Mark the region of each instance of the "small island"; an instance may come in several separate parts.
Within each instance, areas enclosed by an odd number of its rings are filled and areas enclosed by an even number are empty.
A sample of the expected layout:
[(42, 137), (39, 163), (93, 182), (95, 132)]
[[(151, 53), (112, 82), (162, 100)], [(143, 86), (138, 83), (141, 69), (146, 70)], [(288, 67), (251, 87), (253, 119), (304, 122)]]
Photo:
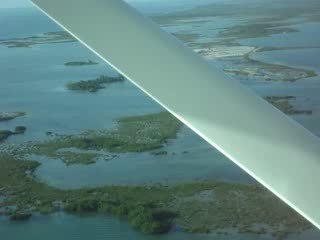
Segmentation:
[(8, 47), (9, 48), (32, 48), (33, 45), (42, 44), (48, 44), (61, 43), (74, 42), (77, 40), (70, 35), (70, 34), (65, 31), (57, 31), (55, 32), (49, 32), (33, 36), (27, 37), (18, 38), (6, 39), (0, 39), (0, 45), (3, 45)]
[(267, 190), (261, 186), (212, 181), (201, 181), (171, 185), (107, 186), (69, 190), (51, 187), (45, 183), (37, 181), (33, 176), (33, 172), (40, 166), (38, 162), (20, 159), (0, 152), (0, 187), (3, 197), (0, 201), (1, 206), (0, 213), (6, 215), (13, 221), (25, 221), (31, 218), (33, 213), (49, 214), (54, 212), (63, 210), (72, 214), (83, 214), (87, 213), (114, 216), (126, 221), (137, 230), (146, 234), (166, 234), (174, 227), (186, 232), (201, 233), (229, 234), (231, 230), (240, 233), (247, 233), (261, 235), (266, 234), (271, 235), (276, 239), (284, 239), (290, 234), (298, 234), (312, 227), (305, 219)]
[[(144, 152), (155, 151), (157, 155), (163, 155), (167, 153), (160, 149), (171, 139), (175, 139), (178, 132), (183, 124), (168, 112), (161, 112), (159, 113), (126, 117), (117, 119), (117, 126), (115, 129), (95, 130), (87, 131), (77, 135), (64, 135), (55, 137), (46, 141), (31, 144), (30, 149), (26, 147), (26, 154), (32, 153), (36, 155), (46, 156), (53, 159), (61, 159), (67, 166), (75, 164), (82, 164), (86, 165), (95, 163), (99, 158), (112, 159), (119, 153), (136, 152)], [(105, 154), (97, 151), (109, 152)]]
[[(87, 165), (96, 163), (99, 160), (109, 161), (115, 158), (122, 153), (130, 153), (149, 152), (156, 155), (164, 155), (168, 152), (160, 150), (170, 141), (175, 139), (179, 130), (184, 124), (167, 111), (157, 113), (125, 117), (116, 120), (117, 124), (116, 128), (96, 130), (87, 130), (81, 133), (72, 135), (60, 134), (49, 132), (46, 134), (51, 137), (43, 141), (33, 141), (25, 144), (23, 148), (16, 146), (11, 146), (9, 152), (15, 153), (15, 156), (23, 156), (32, 154), (40, 156), (45, 156), (53, 160), (61, 160), (68, 166), (78, 164)], [(4, 140), (13, 134), (23, 133), (26, 129), (22, 126), (17, 126), (15, 132), (7, 131), (3, 131), (2, 139)]]
[(310, 115), (312, 114), (312, 110), (300, 110), (295, 108), (290, 102), (290, 100), (294, 100), (297, 98), (293, 96), (268, 96), (264, 98), (274, 106), (283, 112), (288, 115)]
[(5, 130), (0, 130), (0, 142), (4, 141), (5, 140), (11, 136), (11, 135), (22, 134), (26, 131), (27, 128), (23, 126), (17, 126), (15, 129), (15, 131)]
[(118, 82), (122, 82), (126, 79), (121, 75), (117, 76), (118, 77), (114, 77), (102, 75), (101, 76), (95, 79), (91, 80), (83, 80), (76, 82), (71, 82), (66, 85), (66, 88), (69, 90), (73, 91), (92, 92), (96, 92), (99, 90), (106, 88), (106, 85), (109, 84)]
[(57, 152), (53, 157), (60, 159), (68, 166), (72, 165), (79, 164), (87, 165), (96, 163), (97, 158), (102, 154), (95, 153), (81, 152), (62, 151), (64, 152)]
[(241, 77), (245, 79), (251, 78), (260, 79), (265, 81), (288, 82), (293, 82), (317, 76), (317, 73), (313, 70), (306, 69), (279, 64), (268, 63), (264, 62), (251, 58), (249, 53), (239, 58), (230, 58), (229, 56), (229, 61), (233, 62), (233, 67), (225, 69), (223, 70), (228, 74), (233, 75)]
[(14, 119), (18, 117), (24, 116), (27, 114), (24, 112), (0, 112), (0, 121), (9, 121)]
[(10, 136), (14, 133), (13, 132), (8, 130), (0, 130), (0, 143), (5, 140)]
[(11, 212), (9, 219), (12, 221), (25, 221), (30, 219), (32, 215), (31, 213), (17, 212), (13, 212), (12, 214)]
[[(6, 215), (13, 221), (27, 221), (35, 213), (48, 214), (58, 211), (63, 211), (73, 214), (96, 214), (114, 216), (126, 221), (136, 230), (146, 234), (165, 234), (176, 228), (186, 232), (204, 234), (208, 233), (229, 235), (231, 230), (237, 233), (248, 233), (260, 235), (266, 234), (271, 235), (276, 239), (283, 239), (290, 234), (297, 234), (313, 227), (306, 220), (267, 190), (260, 186), (208, 180), (168, 185), (159, 184), (134, 186), (114, 185), (89, 188), (85, 187), (78, 189), (59, 189), (37, 180), (34, 176), (34, 172), (42, 164), (30, 158), (30, 154), (52, 157), (64, 161), (66, 165), (75, 164), (93, 164), (100, 155), (95, 152), (102, 150), (114, 153), (141, 152), (150, 152), (160, 156), (168, 153), (160, 149), (171, 139), (176, 138), (177, 131), (184, 125), (167, 111), (159, 113), (133, 116), (118, 119), (116, 128), (104, 130), (92, 130), (76, 135), (61, 135), (48, 140), (36, 143), (31, 141), (29, 148), (26, 144), (22, 149), (18, 144), (15, 150), (8, 153), (0, 153), (0, 189), (2, 195), (0, 213)], [(23, 159), (25, 155), (29, 155), (28, 160)], [(16, 127), (22, 131), (23, 127)]]
[(75, 61), (67, 62), (63, 65), (68, 66), (81, 66), (92, 65), (96, 65), (100, 63), (96, 62), (95, 62), (91, 60), (87, 60), (89, 61)]

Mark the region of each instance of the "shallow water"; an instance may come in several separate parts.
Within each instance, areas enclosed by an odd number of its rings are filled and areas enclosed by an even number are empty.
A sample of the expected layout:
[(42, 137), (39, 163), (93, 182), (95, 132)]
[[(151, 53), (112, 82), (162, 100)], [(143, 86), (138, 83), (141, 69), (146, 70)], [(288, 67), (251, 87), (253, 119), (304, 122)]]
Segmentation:
[(178, 135), (178, 139), (170, 142), (168, 146), (163, 149), (169, 153), (164, 155), (155, 156), (149, 153), (133, 153), (119, 154), (116, 158), (107, 161), (103, 160), (99, 160), (95, 164), (85, 165), (72, 165), (66, 166), (61, 160), (51, 159), (44, 157), (32, 157), (32, 159), (42, 163), (35, 172), (35, 176), (42, 181), (59, 188), (77, 188), (85, 186), (118, 185), (131, 185), (161, 183), (168, 184), (186, 182), (197, 180), (209, 179), (246, 183), (255, 183), (255, 181), (230, 161), (225, 159), (223, 156), (209, 145), (205, 143), (188, 128), (184, 128)]
[[(129, 82), (111, 84), (107, 88), (96, 93), (82, 93), (65, 90), (65, 84), (71, 81), (92, 79), (102, 74), (115, 75), (115, 71), (92, 53), (77, 42), (67, 43), (35, 45), (30, 48), (7, 48), (0, 45), (0, 71), (2, 75), (0, 93), (1, 98), (0, 105), (1, 111), (27, 111), (27, 116), (7, 122), (1, 123), (0, 128), (13, 130), (16, 125), (23, 125), (27, 127), (27, 132), (22, 135), (11, 136), (6, 143), (19, 143), (34, 140), (44, 140), (48, 131), (60, 134), (76, 134), (88, 129), (98, 129), (115, 127), (114, 120), (120, 117), (149, 113), (160, 112), (162, 108)], [(169, 154), (164, 156), (154, 156), (148, 153), (142, 154), (122, 154), (117, 158), (111, 161), (102, 160), (89, 166), (74, 165), (67, 167), (62, 161), (43, 158), (36, 159), (42, 163), (35, 173), (40, 180), (61, 188), (102, 185), (107, 184), (141, 184), (159, 182), (182, 182), (205, 178), (241, 182), (252, 182), (251, 178), (189, 129), (186, 128), (178, 134), (178, 140), (172, 141), (166, 148)], [(65, 67), (64, 63), (70, 61), (88, 60), (99, 61), (98, 65), (75, 67)], [(56, 30), (45, 23), (47, 32)], [(26, 18), (32, 18), (27, 13)], [(181, 153), (188, 150), (188, 154)], [(32, 17), (37, 18), (38, 14)], [(42, 16), (39, 20), (43, 21)]]
[[(39, 34), (50, 31), (58, 31), (61, 29), (57, 25), (52, 22), (47, 20), (47, 17), (42, 14), (38, 11), (33, 8), (18, 8), (6, 9), (0, 8), (0, 40), (4, 39), (20, 37), (27, 37), (33, 35)], [(10, 26), (7, 26), (9, 22)]]
[[(130, 227), (127, 223), (117, 219), (105, 216), (74, 216), (62, 213), (57, 213), (49, 216), (34, 216), (31, 221), (18, 223), (12, 223), (0, 217), (0, 233), (3, 240), (19, 240), (23, 239), (42, 240), (44, 239), (49, 240), (63, 239), (68, 240), (121, 240), (125, 239), (136, 240), (212, 240), (270, 240), (273, 238), (266, 235), (256, 235), (244, 234), (238, 235), (231, 232), (227, 235), (209, 234), (190, 234), (179, 232), (174, 232), (164, 235), (155, 235), (153, 236), (140, 234)], [(294, 235), (290, 237), (290, 240), (315, 240), (319, 236), (316, 231), (312, 230), (300, 235)]]
[[(27, 134), (13, 137), (7, 142), (19, 142), (43, 139), (47, 131), (63, 134), (78, 133), (86, 129), (98, 129), (112, 127), (114, 118), (160, 111), (162, 108), (151, 100), (129, 82), (115, 83), (107, 87), (107, 89), (93, 94), (89, 94), (69, 91), (65, 89), (65, 84), (71, 81), (93, 79), (103, 74), (116, 74), (113, 70), (77, 42), (72, 43), (35, 45), (32, 49), (18, 48), (9, 49), (4, 47), (0, 47), (0, 71), (2, 75), (0, 93), (1, 98), (6, 100), (0, 102), (0, 111), (26, 111), (28, 116), (5, 123), (1, 123), (3, 127), (11, 129), (17, 125), (25, 125), (29, 128)], [(77, 67), (64, 67), (65, 62), (75, 60), (89, 60), (99, 61), (100, 65)]]
[(320, 22), (310, 22), (308, 23), (302, 23), (290, 26), (298, 30), (298, 32), (289, 33), (285, 34), (279, 34), (273, 35), (266, 37), (255, 38), (245, 39), (239, 40), (238, 42), (244, 45), (256, 46), (263, 47), (320, 47)]
[(310, 48), (306, 49), (298, 49), (282, 50), (262, 52), (257, 52), (253, 54), (250, 55), (251, 58), (261, 61), (269, 63), (276, 63), (288, 65), (298, 67), (302, 67), (307, 69), (311, 69), (320, 72), (320, 48)]
[[(0, 128), (11, 129), (18, 125), (26, 125), (28, 129), (25, 135), (13, 136), (7, 143), (17, 143), (45, 139), (47, 130), (57, 133), (78, 133), (89, 128), (97, 129), (114, 127), (113, 119), (124, 116), (156, 112), (160, 111), (161, 107), (157, 105), (129, 82), (114, 84), (95, 94), (79, 93), (66, 91), (64, 86), (68, 81), (93, 78), (101, 74), (116, 74), (110, 68), (78, 43), (66, 43), (62, 44), (47, 44), (34, 46), (30, 49), (21, 48), (11, 49), (1, 46), (0, 50), (1, 96), (0, 107), (1, 111), (27, 111), (27, 116), (5, 123), (0, 123)], [(75, 165), (66, 167), (60, 160), (38, 159), (42, 164), (35, 173), (39, 179), (57, 187), (66, 188), (77, 188), (83, 186), (93, 186), (105, 184), (136, 184), (160, 182), (170, 183), (197, 180), (205, 178), (239, 182), (253, 182), (251, 178), (188, 129), (184, 128), (178, 135), (177, 140), (173, 140), (165, 149), (169, 155), (154, 156), (149, 153), (137, 154), (123, 154), (111, 161), (100, 160), (95, 164), (87, 166)], [(204, 239), (227, 240), (268, 240), (271, 236), (247, 235), (243, 234), (226, 236), (187, 234), (175, 232), (164, 236), (147, 236), (138, 233), (125, 223), (114, 218), (95, 216), (83, 217), (57, 213), (49, 216), (34, 216), (31, 221), (20, 223), (12, 223), (0, 217), (0, 237), (6, 240), (69, 239), (120, 239), (171, 240), (185, 239), (196, 240)], [(304, 107), (310, 107), (316, 112), (311, 116), (294, 117), (315, 133), (320, 133), (320, 113), (319, 109), (320, 101), (317, 97), (320, 89), (317, 78), (289, 83), (248, 84), (254, 91), (263, 96), (268, 94), (291, 95), (298, 96), (297, 103)], [(0, 20), (0, 39), (30, 35), (60, 30), (39, 13), (19, 10), (4, 13), (1, 9)], [(301, 33), (295, 33), (296, 39), (289, 36), (273, 36), (267, 40), (254, 39), (247, 44), (259, 44), (269, 46), (294, 46), (317, 45), (320, 34), (310, 40), (304, 32), (318, 31), (318, 25), (311, 26)], [(217, 26), (225, 27), (233, 22), (225, 19), (220, 24), (212, 25), (215, 21), (210, 21), (203, 25), (199, 23), (187, 23), (166, 30), (172, 31), (194, 29), (200, 36), (198, 41), (205, 42), (215, 35)], [(64, 67), (66, 61), (89, 60), (100, 61), (100, 65), (77, 67)], [(289, 237), (290, 240), (310, 240), (319, 239), (319, 231), (313, 230), (302, 235)], [(4, 22), (9, 22), (11, 27), (2, 27)], [(271, 61), (279, 56), (270, 56)]]
[[(293, 118), (316, 135), (320, 136), (320, 80), (319, 76), (307, 79), (302, 79), (292, 83), (286, 83), (270, 84), (266, 86), (255, 86), (255, 90), (262, 95), (278, 95), (287, 96), (292, 95), (298, 97), (294, 103), (297, 108), (314, 111), (312, 115), (300, 115), (292, 116)], [(283, 64), (294, 67), (309, 69), (313, 70), (320, 74), (320, 48), (312, 48), (308, 49), (300, 49), (282, 50), (262, 52), (257, 52), (250, 54), (251, 58), (262, 62)]]

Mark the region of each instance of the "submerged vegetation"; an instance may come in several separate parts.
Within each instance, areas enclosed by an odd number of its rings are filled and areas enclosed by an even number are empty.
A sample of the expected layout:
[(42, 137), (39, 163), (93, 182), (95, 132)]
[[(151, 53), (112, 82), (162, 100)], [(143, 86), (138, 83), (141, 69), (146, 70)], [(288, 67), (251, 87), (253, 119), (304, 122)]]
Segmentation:
[[(33, 173), (40, 164), (36, 162), (17, 159), (11, 156), (2, 154), (0, 158), (0, 194), (6, 197), (0, 200), (0, 212), (4, 213), (14, 220), (28, 220), (34, 212), (48, 213), (63, 210), (73, 214), (94, 213), (106, 214), (126, 219), (136, 230), (149, 234), (167, 233), (174, 225), (185, 231), (201, 233), (220, 232), (227, 234), (227, 229), (231, 228), (240, 232), (248, 232), (257, 234), (270, 233), (279, 239), (282, 239), (291, 233), (298, 233), (311, 227), (304, 219), (266, 189), (252, 185), (236, 184), (212, 181), (188, 183), (169, 186), (163, 185), (141, 186), (108, 186), (93, 188), (84, 188), (76, 190), (60, 190), (37, 181), (33, 177)], [(265, 232), (256, 227), (257, 225), (266, 226)]]
[(98, 90), (106, 88), (106, 85), (109, 84), (117, 82), (122, 82), (126, 79), (121, 75), (117, 76), (118, 77), (113, 77), (102, 75), (101, 76), (93, 80), (83, 80), (76, 82), (71, 82), (66, 85), (67, 89), (74, 91), (80, 91), (97, 92)]
[(63, 65), (68, 66), (82, 66), (91, 65), (95, 65), (100, 64), (91, 60), (87, 60), (89, 61), (77, 61), (67, 62)]

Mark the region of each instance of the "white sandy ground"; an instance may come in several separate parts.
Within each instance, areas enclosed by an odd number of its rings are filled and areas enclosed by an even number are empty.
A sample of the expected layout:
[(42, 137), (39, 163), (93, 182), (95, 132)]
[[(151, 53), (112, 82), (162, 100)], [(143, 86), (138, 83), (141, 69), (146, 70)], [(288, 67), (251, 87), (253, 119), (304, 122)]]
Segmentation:
[(22, 114), (18, 112), (0, 112), (0, 119), (5, 118), (15, 118), (20, 116)]
[(209, 60), (212, 59), (226, 57), (232, 57), (243, 56), (255, 50), (255, 47), (245, 46), (218, 46), (216, 47), (210, 48), (206, 48), (194, 49), (194, 51), (198, 53), (204, 57)]

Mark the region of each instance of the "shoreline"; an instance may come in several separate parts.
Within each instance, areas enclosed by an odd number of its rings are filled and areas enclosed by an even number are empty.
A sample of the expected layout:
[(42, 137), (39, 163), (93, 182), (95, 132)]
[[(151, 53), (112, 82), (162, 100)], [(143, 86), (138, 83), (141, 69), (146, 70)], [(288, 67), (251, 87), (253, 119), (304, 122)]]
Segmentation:
[[(267, 234), (273, 234), (278, 240), (289, 234), (299, 233), (311, 228), (311, 225), (268, 191), (261, 187), (242, 184), (235, 184), (216, 181), (205, 181), (193, 182), (169, 186), (163, 185), (145, 186), (108, 186), (92, 188), (83, 188), (75, 190), (59, 190), (33, 179), (32, 174), (40, 164), (35, 162), (16, 159), (9, 156), (1, 156), (0, 161), (4, 168), (0, 170), (11, 174), (1, 173), (0, 187), (2, 195), (1, 207), (8, 210), (2, 214), (12, 216), (13, 213), (16, 221), (32, 221), (31, 215), (37, 211), (44, 215), (62, 211), (73, 214), (101, 214), (124, 219), (137, 230), (146, 234), (169, 233), (172, 226), (178, 226), (183, 232), (198, 233), (216, 233), (229, 234), (223, 229), (234, 228), (238, 233)], [(269, 226), (270, 231), (266, 228), (255, 229), (255, 224), (265, 224)], [(276, 213), (282, 217), (276, 216), (272, 213)], [(208, 213), (202, 214), (204, 210)]]

